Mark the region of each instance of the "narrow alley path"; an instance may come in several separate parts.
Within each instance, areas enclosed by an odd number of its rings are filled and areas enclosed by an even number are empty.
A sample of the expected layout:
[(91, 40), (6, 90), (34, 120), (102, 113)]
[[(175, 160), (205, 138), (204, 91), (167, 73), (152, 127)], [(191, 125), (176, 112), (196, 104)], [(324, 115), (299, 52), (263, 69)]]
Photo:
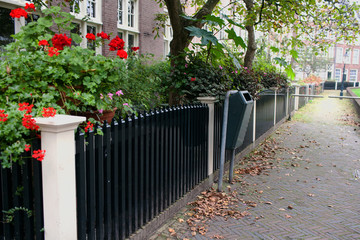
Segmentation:
[[(227, 197), (223, 199), (214, 192), (208, 192), (199, 197), (195, 203), (186, 207), (156, 233), (150, 239), (310, 239), (360, 239), (360, 123), (350, 100), (331, 99), (326, 97), (322, 99), (315, 99), (297, 112), (290, 122), (285, 123), (261, 146), (246, 158), (242, 159), (236, 168), (234, 184), (224, 183), (224, 189)], [(227, 210), (221, 209), (214, 202), (220, 199)], [(339, 91), (326, 91), (323, 95), (339, 95)], [(214, 216), (210, 219), (203, 216)]]

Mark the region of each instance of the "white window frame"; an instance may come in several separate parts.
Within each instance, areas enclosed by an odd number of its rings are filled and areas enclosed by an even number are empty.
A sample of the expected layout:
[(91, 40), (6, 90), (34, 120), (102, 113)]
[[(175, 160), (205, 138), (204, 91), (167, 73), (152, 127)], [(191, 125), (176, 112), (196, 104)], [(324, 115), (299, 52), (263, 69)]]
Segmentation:
[[(127, 16), (128, 18), (128, 27), (132, 27), (131, 28), (135, 27), (135, 20), (136, 8), (135, 10), (136, 6), (136, 1), (134, 0), (128, 0)], [(133, 5), (132, 7), (130, 6)]]
[[(84, 0), (79, 2), (79, 13), (69, 12), (73, 15), (74, 15), (76, 20), (81, 21), (85, 18), (89, 19), (86, 21), (91, 24), (103, 25), (102, 24), (102, 1), (104, 0)], [(95, 17), (88, 16), (88, 11), (87, 7), (88, 1), (95, 1)]]
[(342, 74), (340, 73), (342, 73), (342, 69), (340, 68), (336, 68), (335, 71), (335, 76), (334, 74), (335, 80), (335, 81), (340, 82), (342, 81), (342, 77), (341, 79)]
[(129, 7), (128, 9), (129, 4), (129, 0), (118, 0), (118, 7), (117, 5), (118, 13), (118, 19), (119, 19), (119, 1), (122, 1), (122, 9), (123, 17), (122, 15), (123, 20), (121, 25), (119, 21), (119, 20), (117, 20), (117, 24), (118, 30), (123, 32), (125, 31), (129, 31), (139, 33), (139, 26), (138, 22), (139, 16), (139, 10), (138, 3), (139, 5), (139, 0), (133, 0), (134, 4), (133, 24), (133, 26), (129, 26), (129, 11), (128, 13)]
[(87, 16), (91, 18), (95, 18), (97, 17), (97, 13), (96, 8), (97, 10), (97, 4), (96, 0), (86, 0), (87, 8), (86, 7)]
[[(118, 0), (118, 25), (123, 25), (124, 23), (124, 0)], [(120, 13), (121, 15), (121, 20), (120, 17)]]
[[(344, 55), (344, 63), (346, 64), (350, 64), (351, 62), (351, 53), (352, 53), (351, 49), (347, 49)], [(346, 53), (346, 57), (345, 55)]]
[(352, 64), (354, 64), (358, 65), (359, 63), (359, 49), (354, 49), (353, 52), (352, 60)]
[(337, 47), (336, 50), (336, 63), (343, 63), (343, 48), (341, 47)]
[[(358, 70), (356, 69), (350, 69), (349, 77), (349, 81), (352, 82), (356, 82), (357, 80), (357, 74)], [(353, 79), (351, 73), (353, 72), (354, 73), (355, 71), (355, 76)]]

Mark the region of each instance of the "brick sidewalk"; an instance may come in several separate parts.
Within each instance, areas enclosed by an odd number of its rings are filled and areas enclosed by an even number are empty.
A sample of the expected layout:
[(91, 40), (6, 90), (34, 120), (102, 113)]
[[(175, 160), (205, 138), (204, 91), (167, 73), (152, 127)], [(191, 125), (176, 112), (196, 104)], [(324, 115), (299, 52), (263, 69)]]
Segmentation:
[[(251, 215), (239, 219), (216, 217), (205, 222), (207, 232), (203, 235), (197, 233), (194, 237), (186, 221), (189, 217), (189, 207), (185, 208), (149, 239), (212, 239), (216, 237), (226, 239), (360, 239), (360, 179), (355, 178), (355, 172), (360, 169), (360, 127), (354, 125), (353, 111), (349, 103), (336, 99), (325, 99), (317, 100), (300, 110), (292, 122), (285, 123), (272, 137), (276, 143), (275, 149), (276, 153), (272, 161), (274, 167), (259, 175), (241, 175), (235, 174), (240, 180), (230, 186), (243, 201), (239, 201), (236, 207), (239, 211), (248, 211)], [(248, 201), (256, 203), (256, 207), (249, 207)], [(169, 228), (177, 232), (170, 235)], [(244, 165), (238, 165), (234, 169), (244, 167)], [(230, 184), (225, 182), (224, 190)]]

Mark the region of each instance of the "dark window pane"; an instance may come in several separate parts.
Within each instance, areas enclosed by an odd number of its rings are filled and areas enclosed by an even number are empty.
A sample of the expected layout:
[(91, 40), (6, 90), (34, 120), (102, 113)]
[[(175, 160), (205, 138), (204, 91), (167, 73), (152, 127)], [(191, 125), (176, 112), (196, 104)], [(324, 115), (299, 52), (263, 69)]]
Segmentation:
[(3, 45), (5, 45), (14, 41), (10, 36), (15, 33), (15, 30), (14, 21), (9, 15), (11, 11), (10, 9), (2, 8), (0, 6), (0, 46)]
[[(71, 31), (71, 33), (80, 35), (81, 37), (80, 24), (76, 23), (72, 23), (72, 24), (74, 27)], [(74, 46), (78, 46), (81, 44), (78, 44), (73, 41), (72, 40), (72, 44), (70, 45)]]
[(128, 47), (129, 49), (134, 46), (134, 42), (135, 38), (134, 35), (130, 34), (128, 34)]

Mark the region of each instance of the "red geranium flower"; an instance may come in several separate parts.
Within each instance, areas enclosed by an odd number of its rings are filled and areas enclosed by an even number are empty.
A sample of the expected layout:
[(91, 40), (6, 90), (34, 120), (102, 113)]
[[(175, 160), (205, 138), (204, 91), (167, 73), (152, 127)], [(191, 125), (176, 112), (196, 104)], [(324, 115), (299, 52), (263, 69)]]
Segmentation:
[(99, 33), (97, 33), (97, 37), (102, 37), (100, 38), (104, 39), (110, 40), (110, 35), (107, 34), (103, 32)]
[(87, 125), (85, 128), (85, 132), (88, 132), (89, 128), (91, 130), (93, 130), (93, 124), (89, 121), (88, 120)]
[(53, 38), (51, 40), (54, 47), (59, 50), (63, 50), (64, 46), (69, 46), (70, 48), (72, 39), (67, 37), (66, 34), (55, 34)]
[(47, 40), (40, 40), (38, 45), (41, 46), (49, 46), (49, 44)]
[(22, 119), (22, 125), (26, 128), (30, 130), (36, 130), (36, 131), (40, 128), (38, 127), (40, 126), (36, 125), (36, 121), (34, 119), (33, 120), (31, 115), (28, 115), (24, 114), (24, 117)]
[(33, 106), (34, 106), (33, 104), (29, 105), (29, 103), (23, 102), (25, 103), (20, 103), (18, 104), (19, 106), (18, 110), (21, 111), (22, 111), (26, 110), (26, 114), (31, 113), (32, 111)]
[(0, 122), (4, 122), (8, 120), (8, 118), (7, 120), (8, 114), (4, 114), (5, 110), (0, 110)]
[(135, 51), (139, 50), (139, 47), (132, 47), (131, 50), (135, 52)]
[(48, 108), (43, 108), (42, 115), (42, 116), (46, 118), (47, 117), (54, 117), (56, 114), (56, 110), (54, 108), (50, 107)]
[(117, 55), (122, 59), (127, 59), (127, 55), (128, 56), (126, 51), (122, 50), (118, 50), (117, 53)]
[(30, 149), (31, 145), (29, 144), (30, 145), (25, 144), (25, 151), (30, 151)]
[(110, 48), (110, 51), (123, 50), (125, 43), (122, 39), (117, 36), (115, 38), (111, 40), (109, 44)]
[(39, 161), (43, 161), (45, 154), (46, 150), (42, 150), (38, 149), (40, 150), (34, 150), (33, 153), (32, 157), (37, 159)]
[(191, 79), (192, 82), (196, 80), (196, 78), (194, 77), (192, 78)]
[(48, 55), (51, 57), (54, 55), (58, 56), (59, 54), (58, 49), (57, 49), (53, 47), (49, 47), (48, 51)]
[(86, 38), (89, 40), (93, 40), (93, 42), (96, 38), (94, 34), (92, 33), (87, 33)]
[(23, 9), (22, 8), (19, 8), (11, 10), (10, 15), (13, 18), (19, 18), (23, 17), (27, 18), (28, 17), (28, 13)]
[(31, 10), (32, 9), (33, 11), (37, 11), (35, 9), (35, 5), (32, 3), (28, 4), (30, 3), (26, 3), (25, 7), (24, 7), (27, 11), (28, 9)]

